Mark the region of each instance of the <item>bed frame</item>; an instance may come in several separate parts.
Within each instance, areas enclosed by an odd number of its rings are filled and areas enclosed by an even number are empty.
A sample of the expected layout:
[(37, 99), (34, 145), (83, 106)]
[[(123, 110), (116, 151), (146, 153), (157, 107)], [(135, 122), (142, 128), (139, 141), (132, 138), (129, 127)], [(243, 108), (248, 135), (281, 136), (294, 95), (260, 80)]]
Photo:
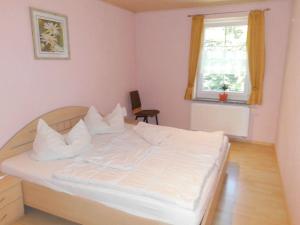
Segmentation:
[[(99, 203), (76, 196), (57, 191), (24, 180), (22, 181), (23, 189), (24, 204), (29, 206), (59, 217), (84, 225), (167, 225), (160, 222), (139, 217), (111, 208)], [(26, 151), (32, 149), (32, 144), (36, 134), (36, 127), (39, 118), (43, 118), (52, 128), (62, 133), (68, 132), (77, 122), (85, 116), (88, 110), (88, 107), (73, 106), (58, 109), (41, 116), (30, 123), (22, 129), (5, 144), (0, 150), (0, 162), (14, 156)], [(222, 189), (227, 176), (226, 171), (229, 149), (226, 154), (226, 158), (220, 168), (217, 179), (213, 187), (211, 199), (209, 201), (208, 207), (202, 220), (201, 225), (211, 225), (217, 206)], [(130, 120), (126, 120), (127, 123), (133, 124), (137, 122)]]

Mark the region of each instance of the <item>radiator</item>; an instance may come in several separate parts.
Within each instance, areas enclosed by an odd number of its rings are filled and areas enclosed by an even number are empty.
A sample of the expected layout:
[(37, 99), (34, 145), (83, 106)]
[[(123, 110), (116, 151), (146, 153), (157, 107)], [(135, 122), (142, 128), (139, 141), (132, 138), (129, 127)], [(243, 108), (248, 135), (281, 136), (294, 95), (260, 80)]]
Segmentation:
[(248, 106), (240, 105), (234, 105), (214, 103), (192, 103), (191, 110), (191, 123), (190, 128), (193, 130), (211, 131), (215, 131), (222, 130), (228, 135), (242, 137), (248, 137), (249, 122), (250, 114), (250, 110)]

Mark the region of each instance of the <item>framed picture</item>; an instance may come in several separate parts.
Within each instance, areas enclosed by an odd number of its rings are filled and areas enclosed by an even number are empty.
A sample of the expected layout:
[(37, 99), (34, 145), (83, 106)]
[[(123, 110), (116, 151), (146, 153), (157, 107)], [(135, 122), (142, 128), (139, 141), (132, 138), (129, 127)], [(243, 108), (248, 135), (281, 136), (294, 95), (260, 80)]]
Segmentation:
[(66, 16), (41, 10), (30, 8), (32, 23), (32, 27), (34, 50), (34, 54), (36, 59), (70, 59), (69, 39), (68, 32), (68, 20)]

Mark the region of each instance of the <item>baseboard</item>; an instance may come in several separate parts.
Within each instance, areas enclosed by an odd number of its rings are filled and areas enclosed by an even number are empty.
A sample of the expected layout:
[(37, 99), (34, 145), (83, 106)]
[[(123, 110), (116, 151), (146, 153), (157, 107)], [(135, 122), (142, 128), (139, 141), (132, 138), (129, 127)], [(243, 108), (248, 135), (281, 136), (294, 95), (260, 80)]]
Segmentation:
[(275, 148), (275, 143), (264, 142), (260, 141), (250, 140), (242, 138), (234, 137), (229, 137), (230, 141), (235, 142), (247, 143), (252, 144), (264, 146), (268, 147), (272, 147)]

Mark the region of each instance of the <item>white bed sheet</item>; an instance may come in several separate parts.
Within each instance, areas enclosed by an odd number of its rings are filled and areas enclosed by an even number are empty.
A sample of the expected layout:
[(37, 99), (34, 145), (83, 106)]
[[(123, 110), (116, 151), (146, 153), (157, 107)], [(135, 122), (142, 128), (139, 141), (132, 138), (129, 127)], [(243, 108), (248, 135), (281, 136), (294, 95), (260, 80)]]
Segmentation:
[[(211, 195), (212, 189), (222, 163), (224, 159), (229, 146), (227, 137), (225, 137), (223, 142), (222, 153), (217, 164), (206, 183), (200, 199), (195, 210), (189, 210), (180, 207), (143, 196), (130, 194), (119, 190), (113, 190), (103, 187), (97, 187), (88, 185), (71, 183), (69, 182), (58, 181), (52, 177), (54, 171), (63, 168), (72, 161), (72, 159), (46, 162), (40, 162), (32, 160), (29, 156), (29, 151), (4, 161), (1, 165), (1, 172), (19, 177), (27, 181), (34, 183), (59, 191), (89, 199), (134, 215), (159, 221), (169, 224), (178, 225), (199, 225), (201, 221)], [(107, 135), (98, 135), (92, 141), (98, 146), (104, 145), (111, 141), (118, 134), (111, 134)]]

